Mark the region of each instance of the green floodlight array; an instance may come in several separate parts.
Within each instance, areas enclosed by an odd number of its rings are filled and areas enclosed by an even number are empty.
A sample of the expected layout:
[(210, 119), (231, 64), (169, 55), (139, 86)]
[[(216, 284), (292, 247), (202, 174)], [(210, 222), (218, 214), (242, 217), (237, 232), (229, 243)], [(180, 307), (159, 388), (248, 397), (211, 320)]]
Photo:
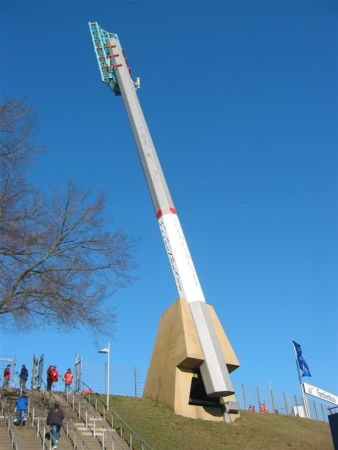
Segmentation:
[(110, 61), (108, 48), (109, 46), (109, 39), (113, 38), (118, 40), (117, 34), (105, 31), (99, 26), (97, 22), (89, 22), (89, 26), (91, 34), (95, 52), (97, 59), (102, 80), (104, 82), (110, 86), (116, 95), (121, 95), (120, 89), (118, 83), (116, 75)]

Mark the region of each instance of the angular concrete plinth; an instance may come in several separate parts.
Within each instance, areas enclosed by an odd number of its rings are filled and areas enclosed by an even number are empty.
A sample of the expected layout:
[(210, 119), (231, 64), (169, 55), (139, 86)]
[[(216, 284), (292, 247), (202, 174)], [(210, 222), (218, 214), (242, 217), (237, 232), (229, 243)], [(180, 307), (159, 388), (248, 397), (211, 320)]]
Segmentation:
[[(188, 303), (183, 299), (178, 299), (162, 316), (144, 390), (143, 396), (157, 401), (173, 410), (176, 414), (191, 418), (216, 421), (232, 421), (239, 417), (239, 413), (231, 410), (226, 413), (224, 418), (225, 407), (228, 403), (237, 402), (234, 395), (218, 399), (210, 398), (210, 406), (209, 400), (203, 392), (203, 383), (200, 377), (199, 368), (204, 358)], [(239, 362), (216, 315), (212, 306), (208, 305), (209, 312), (229, 373), (239, 367)], [(203, 402), (203, 406), (194, 404)], [(220, 405), (215, 404), (218, 400)]]

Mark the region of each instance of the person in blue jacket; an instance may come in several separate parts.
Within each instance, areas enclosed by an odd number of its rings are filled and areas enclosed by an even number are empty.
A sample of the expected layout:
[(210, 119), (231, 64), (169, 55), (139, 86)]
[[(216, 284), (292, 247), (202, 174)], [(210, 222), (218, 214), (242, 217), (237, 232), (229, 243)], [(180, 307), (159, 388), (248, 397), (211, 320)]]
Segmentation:
[(24, 394), (17, 399), (16, 404), (16, 418), (17, 422), (20, 426), (20, 428), (22, 428), (27, 418), (28, 408), (28, 400), (27, 396)]

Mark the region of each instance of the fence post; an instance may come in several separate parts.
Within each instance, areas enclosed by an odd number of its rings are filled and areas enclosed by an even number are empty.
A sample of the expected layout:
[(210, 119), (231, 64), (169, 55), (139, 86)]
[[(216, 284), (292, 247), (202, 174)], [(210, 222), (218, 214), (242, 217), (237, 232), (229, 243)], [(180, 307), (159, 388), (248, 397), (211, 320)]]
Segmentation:
[(287, 394), (283, 393), (284, 399), (285, 408), (287, 415), (289, 414), (288, 407), (286, 399), (286, 395)]
[(316, 420), (318, 420), (318, 416), (317, 411), (316, 404), (317, 403), (313, 402), (314, 409), (316, 418)]
[(327, 421), (324, 419), (326, 419), (324, 410), (324, 406), (325, 405), (321, 404), (321, 409), (322, 413), (323, 421)]
[(272, 389), (270, 390), (272, 405), (272, 412), (275, 413), (275, 406), (274, 402), (273, 393)]
[(259, 407), (261, 404), (261, 402), (259, 393), (259, 389), (257, 386), (257, 394)]
[(136, 368), (134, 365), (134, 393), (136, 399), (137, 396), (137, 379), (136, 372)]
[(247, 409), (246, 405), (245, 392), (244, 388), (244, 384), (242, 384), (243, 399), (244, 404), (244, 408), (245, 410)]

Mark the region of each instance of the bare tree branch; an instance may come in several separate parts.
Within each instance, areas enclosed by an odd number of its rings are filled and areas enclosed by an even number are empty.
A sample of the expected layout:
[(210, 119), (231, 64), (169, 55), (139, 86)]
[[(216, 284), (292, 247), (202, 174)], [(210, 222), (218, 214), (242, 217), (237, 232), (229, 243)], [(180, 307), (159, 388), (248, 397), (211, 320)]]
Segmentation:
[(41, 148), (35, 148), (31, 142), (34, 135), (35, 123), (35, 114), (19, 102), (6, 101), (0, 108), (0, 318), (0, 327), (10, 331), (28, 331), (37, 326), (70, 329), (86, 326), (95, 334), (112, 334), (116, 320), (115, 310), (110, 304), (110, 299), (117, 290), (129, 284), (132, 280), (130, 273), (135, 266), (133, 259), (136, 241), (130, 238), (121, 230), (111, 231), (112, 224), (105, 217), (105, 195), (96, 197), (89, 191), (80, 190), (72, 181), (65, 188), (54, 189), (48, 197), (28, 184), (26, 173), (33, 156)]

